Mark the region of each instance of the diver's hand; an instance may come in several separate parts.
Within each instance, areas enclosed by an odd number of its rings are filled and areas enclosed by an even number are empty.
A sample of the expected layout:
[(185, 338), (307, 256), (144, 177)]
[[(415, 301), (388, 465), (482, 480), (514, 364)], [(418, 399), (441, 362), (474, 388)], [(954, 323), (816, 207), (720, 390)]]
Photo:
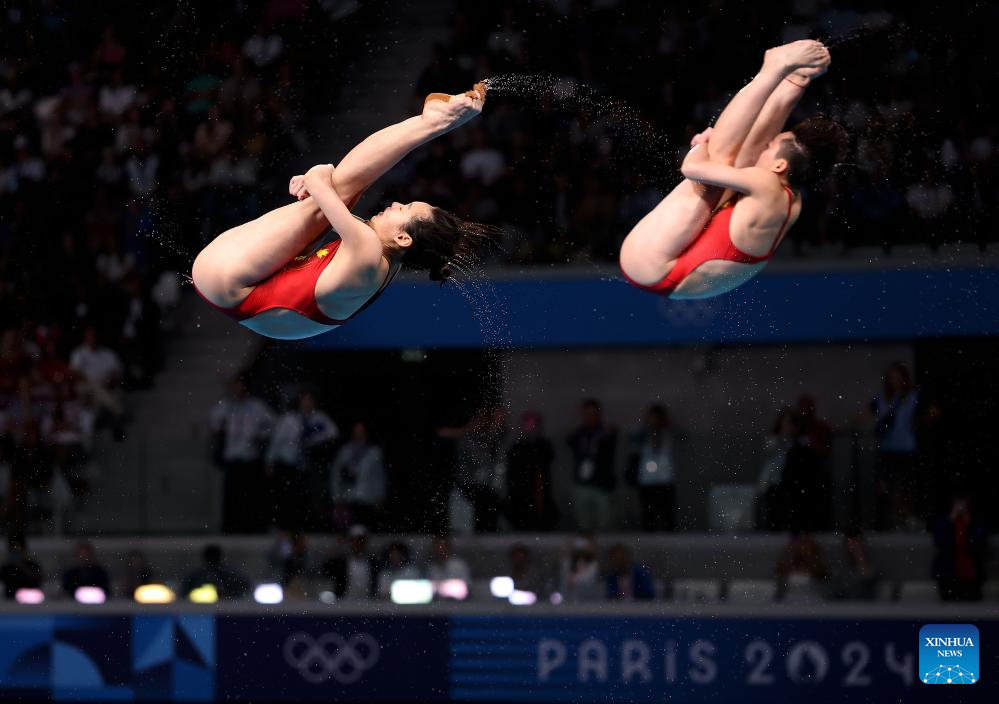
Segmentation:
[(332, 176), (333, 178), (334, 168), (332, 164), (321, 164), (312, 167), (303, 175), (303, 183), (305, 190), (312, 192), (324, 186), (333, 187)]
[(297, 175), (292, 177), (289, 183), (289, 193), (300, 201), (305, 200), (310, 195), (305, 185), (304, 175)]
[(708, 127), (703, 131), (694, 135), (689, 146), (694, 147), (700, 144), (704, 144), (709, 142), (713, 129), (712, 127)]

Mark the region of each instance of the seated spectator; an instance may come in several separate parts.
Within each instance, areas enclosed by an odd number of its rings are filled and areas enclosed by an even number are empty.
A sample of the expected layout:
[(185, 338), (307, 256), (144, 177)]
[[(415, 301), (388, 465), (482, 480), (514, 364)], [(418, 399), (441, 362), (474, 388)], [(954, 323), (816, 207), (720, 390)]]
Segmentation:
[(85, 329), (83, 343), (71, 352), (69, 363), (70, 368), (79, 375), (82, 391), (92, 399), (97, 410), (109, 418), (114, 436), (118, 440), (122, 440), (124, 436), (123, 422), (124, 410), (121, 388), (124, 370), (121, 360), (114, 351), (100, 344), (96, 327), (90, 325)]
[(565, 601), (574, 601), (593, 600), (599, 598), (599, 590), (598, 581), (599, 571), (596, 555), (596, 548), (595, 539), (589, 535), (580, 535), (570, 540), (567, 553), (562, 559), (560, 569), (560, 584), (559, 589)]
[(433, 539), (432, 556), (428, 571), (428, 578), (434, 581), (441, 581), (451, 579), (459, 579), (468, 584), (471, 580), (471, 571), (466, 561), (452, 554), (453, 545), (448, 537), (438, 536)]
[(374, 596), (376, 589), (377, 566), (373, 555), (369, 553), (367, 531), (363, 526), (355, 526), (350, 529), (348, 551), (343, 550), (341, 541), (334, 547), (332, 555), (325, 561), (320, 569), (321, 574), (332, 581), (333, 592), (338, 600), (364, 600)]
[(549, 591), (547, 581), (534, 564), (532, 553), (526, 545), (518, 542), (511, 546), (508, 554), (509, 560), (509, 567), (508, 576), (513, 579), (515, 590), (531, 592), (539, 596)]
[(14, 599), (19, 589), (42, 589), (42, 571), (40, 566), (28, 553), (26, 541), (16, 535), (9, 535), (7, 540), (8, 550), (7, 559), (0, 567), (0, 582), (3, 586), (5, 598), (9, 600)]
[(852, 526), (844, 535), (842, 561), (838, 569), (834, 570), (830, 585), (829, 598), (844, 600), (873, 600), (875, 596), (875, 589), (878, 579), (871, 569), (865, 543), (860, 529)]
[(270, 551), (270, 561), (279, 581), (286, 593), (300, 596), (304, 595), (305, 589), (304, 581), (309, 576), (310, 564), (306, 537), (303, 533), (295, 531), (282, 531)]
[(367, 427), (362, 421), (353, 425), (351, 439), (339, 449), (330, 470), (330, 490), (334, 505), (333, 528), (349, 525), (359, 525), (371, 529), (375, 524), (378, 510), (386, 496), (386, 477), (382, 451), (380, 447), (370, 442)]
[(416, 567), (411, 564), (409, 547), (404, 543), (397, 541), (390, 544), (386, 549), (383, 557), (382, 566), (377, 579), (378, 586), (377, 591), (378, 596), (382, 598), (389, 598), (391, 594), (391, 586), (394, 581), (405, 579), (419, 579), (421, 575)]
[(937, 581), (941, 599), (947, 601), (966, 601), (982, 599), (982, 586), (986, 578), (987, 534), (986, 528), (972, 509), (970, 498), (967, 492), (959, 491), (954, 495), (949, 513), (938, 518), (934, 532), (935, 554), (932, 568), (934, 577)]
[(120, 584), (120, 594), (121, 598), (131, 599), (139, 587), (150, 584), (156, 583), (156, 573), (149, 564), (147, 558), (144, 553), (138, 550), (133, 550), (128, 553), (125, 572)]
[(223, 565), (223, 556), (222, 549), (217, 545), (207, 545), (202, 552), (202, 565), (187, 576), (184, 580), (181, 593), (186, 596), (196, 589), (205, 585), (214, 585), (220, 600), (234, 600), (244, 598), (250, 589), (249, 581), (243, 576), (236, 572), (225, 569)]
[(107, 569), (97, 561), (95, 551), (92, 545), (87, 542), (80, 542), (77, 546), (77, 553), (76, 564), (64, 573), (62, 579), (63, 592), (72, 599), (80, 587), (87, 586), (100, 588), (107, 597), (111, 596), (109, 575)]
[(648, 572), (639, 564), (634, 562), (630, 549), (623, 543), (617, 543), (611, 547), (608, 555), (609, 563), (609, 569), (606, 578), (606, 598), (610, 600), (624, 601), (637, 600), (649, 600), (655, 598), (655, 591), (652, 579)]
[(821, 598), (824, 584), (828, 578), (829, 572), (820, 548), (812, 535), (804, 532), (804, 534), (792, 534), (790, 541), (782, 551), (777, 563), (776, 572), (778, 583), (778, 599), (811, 601)]

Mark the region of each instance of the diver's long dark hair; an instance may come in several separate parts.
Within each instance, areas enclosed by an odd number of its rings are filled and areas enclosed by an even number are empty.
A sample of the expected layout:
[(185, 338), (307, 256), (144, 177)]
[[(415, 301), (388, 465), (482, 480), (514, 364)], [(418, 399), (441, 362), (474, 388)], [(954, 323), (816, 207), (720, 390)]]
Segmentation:
[(787, 160), (788, 166), (786, 177), (793, 189), (813, 187), (824, 178), (828, 176), (833, 166), (844, 159), (849, 142), (848, 133), (841, 124), (823, 115), (815, 115), (800, 122), (791, 129), (795, 139), (786, 139), (777, 155)]
[(463, 220), (452, 213), (433, 206), (431, 218), (415, 218), (404, 227), (413, 239), (403, 258), (403, 266), (411, 269), (428, 271), (431, 279), (442, 284), (453, 275), (455, 268), (468, 268), (480, 261), (480, 252), (497, 243), (500, 229), (493, 226)]

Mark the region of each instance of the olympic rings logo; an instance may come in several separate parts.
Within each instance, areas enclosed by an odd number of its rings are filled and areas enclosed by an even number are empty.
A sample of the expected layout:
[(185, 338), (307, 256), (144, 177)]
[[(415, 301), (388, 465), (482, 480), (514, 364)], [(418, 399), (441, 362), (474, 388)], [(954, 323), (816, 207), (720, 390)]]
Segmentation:
[(332, 679), (341, 684), (351, 684), (357, 682), (365, 672), (376, 664), (379, 658), (379, 645), (372, 635), (364, 633), (353, 635), (346, 640), (336, 633), (326, 633), (316, 638), (304, 632), (296, 632), (288, 637), (283, 646), (283, 654), (288, 665), (296, 670), (305, 681), (314, 684), (321, 684)]

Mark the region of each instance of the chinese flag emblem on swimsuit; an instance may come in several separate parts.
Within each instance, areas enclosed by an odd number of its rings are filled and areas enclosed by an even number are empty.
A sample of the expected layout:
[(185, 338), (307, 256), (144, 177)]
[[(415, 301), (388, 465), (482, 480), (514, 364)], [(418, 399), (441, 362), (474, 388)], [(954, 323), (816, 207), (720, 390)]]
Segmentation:
[(329, 254), (329, 250), (325, 248), (321, 248), (323, 249), (319, 249), (316, 253), (317, 258), (323, 258)]

